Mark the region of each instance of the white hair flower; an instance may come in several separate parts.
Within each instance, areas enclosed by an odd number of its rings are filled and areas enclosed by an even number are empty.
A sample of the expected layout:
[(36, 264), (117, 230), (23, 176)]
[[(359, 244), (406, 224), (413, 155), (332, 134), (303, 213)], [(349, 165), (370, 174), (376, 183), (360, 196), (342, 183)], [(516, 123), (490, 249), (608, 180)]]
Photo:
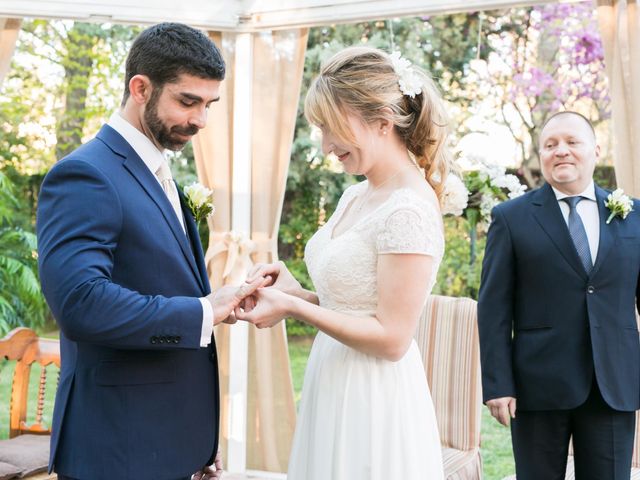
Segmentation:
[(422, 82), (419, 75), (413, 68), (410, 61), (402, 57), (400, 52), (396, 51), (391, 54), (390, 58), (395, 72), (398, 77), (398, 81), (400, 89), (403, 94), (413, 98), (422, 92)]

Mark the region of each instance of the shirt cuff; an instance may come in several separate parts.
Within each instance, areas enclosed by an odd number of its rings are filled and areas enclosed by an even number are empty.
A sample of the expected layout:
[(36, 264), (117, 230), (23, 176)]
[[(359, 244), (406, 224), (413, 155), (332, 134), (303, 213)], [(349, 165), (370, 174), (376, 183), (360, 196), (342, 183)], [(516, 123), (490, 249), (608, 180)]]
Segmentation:
[(198, 299), (201, 301), (203, 314), (201, 334), (200, 345), (202, 347), (207, 347), (211, 342), (211, 337), (213, 333), (213, 310), (211, 304), (205, 297)]

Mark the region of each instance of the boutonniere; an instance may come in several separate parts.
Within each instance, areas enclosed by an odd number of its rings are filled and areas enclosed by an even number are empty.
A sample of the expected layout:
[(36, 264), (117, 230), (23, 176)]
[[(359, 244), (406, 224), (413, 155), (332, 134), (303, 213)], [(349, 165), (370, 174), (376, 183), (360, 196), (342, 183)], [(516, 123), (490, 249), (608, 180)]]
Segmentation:
[(215, 212), (215, 208), (212, 202), (213, 191), (196, 182), (184, 188), (184, 192), (187, 202), (187, 204), (196, 222), (197, 223), (211, 215)]
[(614, 217), (619, 216), (624, 220), (630, 212), (633, 211), (633, 202), (630, 197), (626, 195), (622, 189), (620, 187), (608, 195), (605, 205), (611, 212), (605, 224), (609, 224)]

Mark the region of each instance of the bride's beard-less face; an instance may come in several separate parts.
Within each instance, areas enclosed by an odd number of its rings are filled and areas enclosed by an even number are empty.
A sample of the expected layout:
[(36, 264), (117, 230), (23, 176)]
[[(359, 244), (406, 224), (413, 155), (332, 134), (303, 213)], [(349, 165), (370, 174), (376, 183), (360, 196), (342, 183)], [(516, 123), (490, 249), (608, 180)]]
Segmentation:
[(159, 106), (162, 89), (154, 89), (144, 112), (144, 121), (149, 131), (157, 143), (164, 148), (169, 150), (176, 151), (182, 150), (191, 137), (197, 133), (199, 129), (194, 125), (180, 126), (176, 125), (172, 126), (167, 125), (160, 117), (159, 112)]

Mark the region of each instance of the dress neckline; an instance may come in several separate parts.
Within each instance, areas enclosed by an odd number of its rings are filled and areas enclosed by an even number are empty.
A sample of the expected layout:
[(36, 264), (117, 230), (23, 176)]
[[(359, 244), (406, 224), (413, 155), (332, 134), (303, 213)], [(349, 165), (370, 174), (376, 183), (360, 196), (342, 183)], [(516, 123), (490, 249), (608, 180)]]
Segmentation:
[[(335, 229), (353, 205), (356, 199), (360, 196), (361, 192), (359, 191), (355, 192), (344, 207), (334, 213), (334, 217), (332, 219), (337, 215), (337, 219), (333, 221), (333, 225), (326, 224), (329, 229), (329, 240), (332, 241), (339, 239), (351, 231), (357, 226), (362, 223), (367, 219), (371, 217), (381, 209), (399, 192), (407, 190), (411, 192), (423, 203), (429, 204), (431, 208), (435, 208), (430, 202), (421, 198), (409, 187), (400, 187), (392, 191), (386, 199), (375, 208), (363, 216), (338, 235), (335, 235)], [(368, 181), (364, 181), (354, 187), (360, 187), (360, 191), (362, 188), (361, 185), (368, 184)]]

